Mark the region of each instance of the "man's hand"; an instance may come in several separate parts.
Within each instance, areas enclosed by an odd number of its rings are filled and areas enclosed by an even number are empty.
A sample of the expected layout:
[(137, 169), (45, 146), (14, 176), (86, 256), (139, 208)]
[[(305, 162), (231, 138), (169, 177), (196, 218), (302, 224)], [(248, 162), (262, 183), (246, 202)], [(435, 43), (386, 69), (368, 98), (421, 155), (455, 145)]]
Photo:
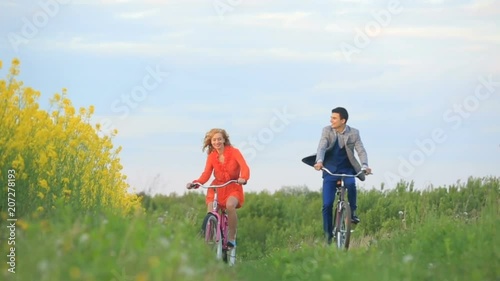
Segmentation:
[(186, 184), (186, 188), (189, 189), (197, 188), (198, 184), (190, 182)]
[(315, 169), (319, 171), (320, 170), (323, 168), (323, 163), (321, 162), (319, 162), (315, 164), (314, 167)]
[(237, 182), (238, 184), (242, 184), (243, 185), (247, 183), (247, 181), (243, 178), (238, 178)]
[(372, 172), (371, 168), (367, 167), (365, 169), (364, 167), (365, 174), (368, 175), (372, 173)]

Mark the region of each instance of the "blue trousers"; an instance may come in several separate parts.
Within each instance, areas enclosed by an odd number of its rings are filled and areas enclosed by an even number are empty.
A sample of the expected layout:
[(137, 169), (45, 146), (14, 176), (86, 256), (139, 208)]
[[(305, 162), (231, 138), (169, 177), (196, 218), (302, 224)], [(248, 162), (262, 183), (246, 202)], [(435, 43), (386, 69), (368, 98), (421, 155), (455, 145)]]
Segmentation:
[[(333, 208), (335, 201), (336, 190), (337, 180), (333, 179), (323, 179), (323, 186), (322, 190), (323, 200), (322, 212), (323, 218), (323, 226), (325, 234), (329, 237), (332, 237), (333, 233)], [(345, 178), (344, 183), (347, 188), (347, 198), (351, 208), (352, 213), (357, 209), (356, 200), (356, 185), (355, 178)]]

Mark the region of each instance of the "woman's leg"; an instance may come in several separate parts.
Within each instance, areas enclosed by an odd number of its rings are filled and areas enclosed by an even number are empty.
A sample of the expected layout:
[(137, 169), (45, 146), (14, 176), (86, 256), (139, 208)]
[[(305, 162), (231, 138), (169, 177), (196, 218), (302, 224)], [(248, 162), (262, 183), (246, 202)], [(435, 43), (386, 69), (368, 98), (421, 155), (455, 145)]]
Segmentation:
[(237, 225), (237, 218), (236, 209), (239, 203), (238, 199), (237, 198), (233, 196), (229, 196), (227, 199), (226, 204), (226, 210), (228, 217), (228, 226), (229, 230), (228, 239), (230, 241), (235, 241), (236, 237)]

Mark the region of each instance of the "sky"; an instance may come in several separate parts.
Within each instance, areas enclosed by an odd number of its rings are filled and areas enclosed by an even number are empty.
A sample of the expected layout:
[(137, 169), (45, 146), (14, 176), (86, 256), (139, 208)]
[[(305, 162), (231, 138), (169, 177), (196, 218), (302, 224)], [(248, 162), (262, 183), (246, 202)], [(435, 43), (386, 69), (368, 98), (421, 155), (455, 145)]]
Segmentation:
[(468, 177), (499, 176), (500, 138), (500, 0), (429, 0), (425, 1), (393, 0), (281, 1), (265, 0), (2, 0), (0, 4), (0, 59), (5, 63), (0, 73), (3, 78), (13, 57), (21, 60), (21, 79), (26, 85), (41, 91), (40, 106), (48, 108), (48, 99), (65, 87), (76, 108), (95, 105), (94, 123), (100, 123), (105, 130), (118, 129), (114, 144), (123, 147), (120, 157), (132, 191), (159, 194), (184, 193), (186, 183), (198, 178), (204, 167), (206, 155), (201, 149), (204, 135), (211, 128), (226, 128), (233, 145), (241, 150), (251, 168), (251, 178), (245, 188), (246, 192), (275, 191), (287, 186), (319, 191), (322, 183), (321, 173), (302, 163), (301, 158), (315, 153), (323, 127), (328, 125), (332, 109), (340, 105), (349, 111), (348, 125), (359, 130), (373, 173), (363, 182), (357, 181), (359, 189), (392, 188), (400, 181), (413, 182), (418, 189), (448, 185), (466, 181)]

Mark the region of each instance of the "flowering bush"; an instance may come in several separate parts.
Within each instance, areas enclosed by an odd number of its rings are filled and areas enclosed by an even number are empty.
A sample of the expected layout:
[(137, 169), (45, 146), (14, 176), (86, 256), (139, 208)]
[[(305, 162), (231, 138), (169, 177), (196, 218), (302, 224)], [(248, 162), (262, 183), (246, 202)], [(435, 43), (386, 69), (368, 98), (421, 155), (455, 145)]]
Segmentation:
[[(80, 108), (77, 112), (67, 95), (66, 89), (62, 89), (62, 94), (56, 93), (50, 100), (51, 106), (49, 110), (40, 109), (38, 102), (40, 92), (24, 85), (16, 79), (20, 72), (20, 61), (13, 58), (11, 67), (5, 80), (0, 80), (0, 177), (3, 183), (7, 183), (7, 174), (15, 170), (16, 215), (41, 215), (65, 205), (77, 211), (112, 209), (127, 213), (141, 206), (137, 195), (127, 193), (128, 186), (118, 155), (122, 147), (113, 148), (112, 139), (117, 133), (116, 129), (110, 136), (101, 132), (99, 124), (92, 126), (90, 122), (95, 107)], [(0, 205), (2, 210), (6, 210), (7, 200), (1, 200)], [(7, 194), (7, 185), (2, 183), (3, 194)]]

